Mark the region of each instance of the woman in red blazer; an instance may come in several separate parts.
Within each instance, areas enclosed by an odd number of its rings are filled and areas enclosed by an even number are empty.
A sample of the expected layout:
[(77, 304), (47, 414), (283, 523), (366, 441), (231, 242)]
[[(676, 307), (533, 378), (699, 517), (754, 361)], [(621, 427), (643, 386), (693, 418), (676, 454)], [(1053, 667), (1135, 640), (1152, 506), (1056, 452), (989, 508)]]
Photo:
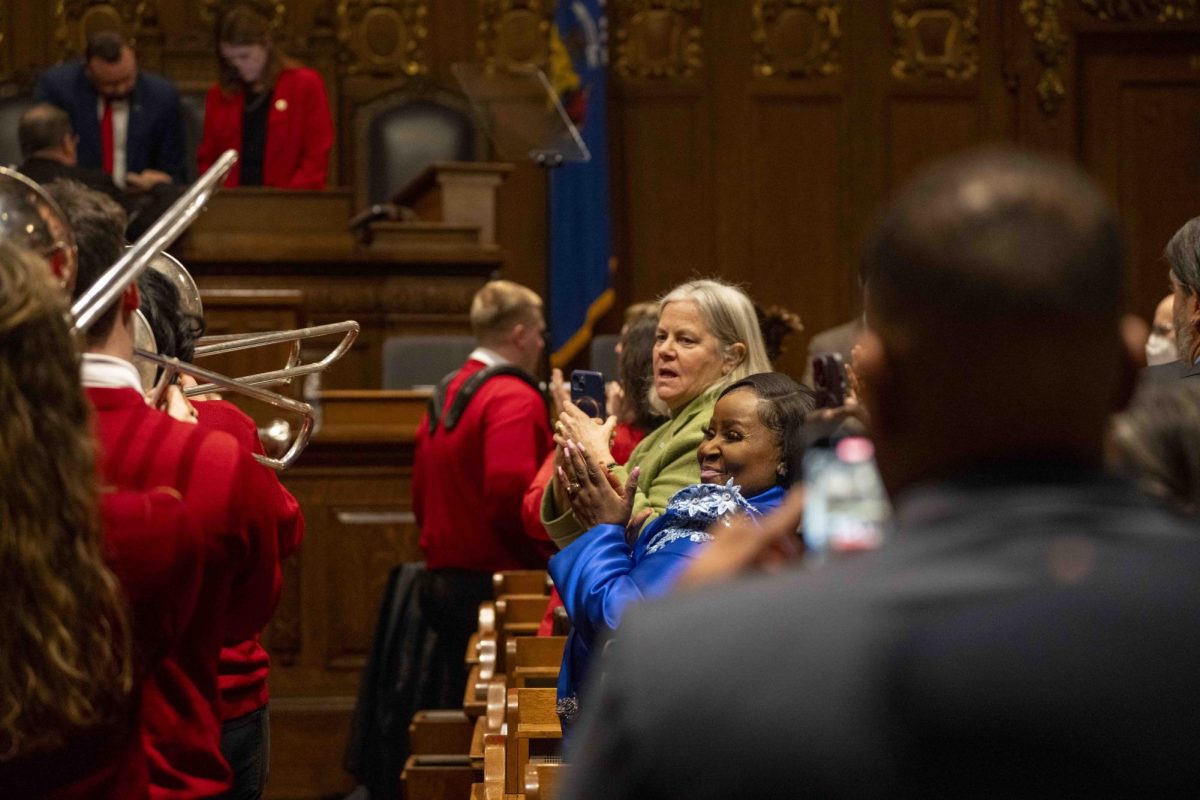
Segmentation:
[(269, 21), (243, 5), (230, 11), (222, 20), (218, 36), (219, 82), (208, 91), (202, 139), (198, 149), (198, 167), (202, 173), (227, 149), (237, 150), (240, 159), (226, 178), (225, 186), (267, 186), (280, 188), (317, 190), (325, 188), (333, 136), (332, 120), (324, 84), (318, 72), (288, 61), (273, 47)]

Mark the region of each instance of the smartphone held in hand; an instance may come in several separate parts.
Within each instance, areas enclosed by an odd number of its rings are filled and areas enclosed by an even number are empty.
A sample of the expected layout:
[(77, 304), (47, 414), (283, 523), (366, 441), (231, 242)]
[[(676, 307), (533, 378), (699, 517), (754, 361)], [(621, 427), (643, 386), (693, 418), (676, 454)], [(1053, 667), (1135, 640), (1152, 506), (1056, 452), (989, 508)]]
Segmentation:
[(588, 370), (574, 370), (571, 375), (570, 382), (572, 402), (591, 417), (602, 420), (607, 417), (605, 397), (606, 393), (604, 377), (600, 372)]
[(813, 372), (813, 381), (818, 408), (838, 408), (845, 405), (848, 386), (847, 374), (842, 357), (837, 353), (824, 353), (814, 357), (812, 362)]

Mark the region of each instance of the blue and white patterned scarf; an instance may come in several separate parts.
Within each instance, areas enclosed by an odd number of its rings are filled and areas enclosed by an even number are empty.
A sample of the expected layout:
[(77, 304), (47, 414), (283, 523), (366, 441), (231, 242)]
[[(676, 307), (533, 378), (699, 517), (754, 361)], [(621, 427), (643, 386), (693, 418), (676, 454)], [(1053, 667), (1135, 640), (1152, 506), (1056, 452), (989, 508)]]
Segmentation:
[(685, 538), (694, 543), (708, 542), (715, 538), (707, 530), (718, 521), (728, 525), (731, 515), (740, 512), (757, 514), (758, 510), (744, 498), (739, 487), (730, 479), (725, 485), (713, 484), (694, 484), (678, 491), (669, 500), (665, 511), (663, 524), (646, 544), (645, 555), (650, 555), (664, 548), (673, 542)]

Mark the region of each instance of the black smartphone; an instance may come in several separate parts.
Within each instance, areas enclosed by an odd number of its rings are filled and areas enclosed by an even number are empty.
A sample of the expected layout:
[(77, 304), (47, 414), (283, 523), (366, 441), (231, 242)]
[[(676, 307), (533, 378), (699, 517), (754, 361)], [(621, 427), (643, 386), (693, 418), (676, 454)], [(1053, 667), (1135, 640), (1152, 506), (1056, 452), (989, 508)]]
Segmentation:
[(591, 417), (602, 420), (606, 418), (605, 383), (602, 373), (589, 370), (574, 370), (571, 375), (570, 381), (572, 402)]
[(845, 367), (841, 355), (837, 353), (824, 353), (814, 357), (812, 362), (814, 388), (818, 408), (838, 408), (845, 404), (848, 385)]

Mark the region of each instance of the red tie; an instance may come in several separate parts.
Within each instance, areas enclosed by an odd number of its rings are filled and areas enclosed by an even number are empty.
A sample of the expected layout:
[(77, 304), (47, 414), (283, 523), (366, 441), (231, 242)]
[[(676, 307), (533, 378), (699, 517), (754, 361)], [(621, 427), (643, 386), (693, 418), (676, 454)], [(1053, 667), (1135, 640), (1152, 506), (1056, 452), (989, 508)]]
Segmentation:
[(114, 141), (112, 100), (105, 99), (101, 124), (103, 169), (107, 173), (112, 174), (114, 166)]

